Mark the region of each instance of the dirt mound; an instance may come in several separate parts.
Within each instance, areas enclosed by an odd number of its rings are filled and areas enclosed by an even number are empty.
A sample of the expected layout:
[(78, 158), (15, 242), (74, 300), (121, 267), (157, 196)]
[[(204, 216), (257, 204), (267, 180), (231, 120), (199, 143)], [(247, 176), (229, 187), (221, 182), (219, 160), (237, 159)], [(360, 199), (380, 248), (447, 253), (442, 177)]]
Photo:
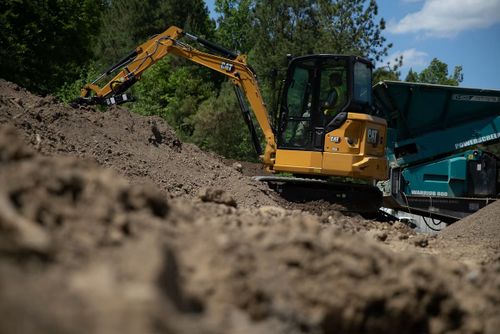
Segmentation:
[(272, 197), (272, 192), (264, 185), (244, 176), (235, 168), (226, 165), (222, 159), (214, 154), (207, 153), (190, 144), (182, 143), (165, 121), (158, 117), (143, 117), (120, 107), (109, 108), (106, 112), (101, 112), (96, 108), (89, 107), (74, 109), (59, 103), (51, 97), (40, 98), (13, 84), (0, 79), (0, 124), (10, 124), (21, 130), (29, 144), (44, 155), (69, 155), (84, 158), (91, 158), (103, 165), (114, 169), (136, 184), (151, 182), (174, 197), (196, 198), (200, 190), (207, 187), (221, 188), (230, 193), (238, 205), (246, 207), (266, 205), (277, 205), (280, 199)]
[(500, 241), (500, 201), (496, 201), (475, 213), (444, 229), (440, 235), (442, 239), (455, 239), (459, 238), (481, 243), (485, 242)]
[[(360, 235), (348, 235), (334, 223), (319, 223), (317, 217), (304, 213), (299, 214), (277, 209), (268, 208), (249, 214), (239, 211), (219, 217), (204, 216), (191, 224), (183, 225), (178, 236), (180, 243), (187, 245), (180, 254), (181, 262), (187, 266), (190, 275), (186, 276), (188, 291), (207, 303), (207, 308), (217, 314), (227, 314), (236, 307), (245, 312), (254, 321), (276, 326), (273, 332), (338, 333), (374, 333), (397, 332), (411, 333), (470, 332), (493, 332), (499, 305), (484, 303), (489, 289), (495, 289), (495, 280), (490, 281), (487, 288), (474, 281), (480, 275), (432, 257), (417, 257), (414, 253), (399, 255)], [(467, 275), (475, 276), (468, 283)], [(498, 290), (494, 298), (498, 304)], [(486, 319), (476, 321), (484, 316), (487, 311)]]
[[(46, 253), (52, 248), (72, 248), (65, 251), (69, 253), (81, 253), (85, 247), (94, 248), (98, 245), (118, 243), (125, 237), (133, 235), (144, 220), (151, 224), (156, 220), (166, 217), (168, 211), (165, 196), (153, 187), (139, 186), (131, 187), (126, 179), (116, 177), (111, 170), (100, 170), (94, 162), (67, 158), (53, 159), (32, 154), (26, 147), (13, 151), (19, 141), (11, 129), (7, 129), (0, 134), (0, 150), (13, 144), (2, 156), (11, 158), (0, 162), (1, 170), (0, 181), (2, 188), (0, 195), (0, 216), (4, 226), (12, 226), (1, 236), (5, 239), (3, 245), (9, 245), (9, 250), (14, 245), (5, 241), (10, 240), (22, 248), (37, 245), (38, 239), (43, 238), (48, 241), (34, 250)], [(39, 236), (38, 226), (42, 226), (44, 230), (50, 230), (52, 241), (48, 242), (49, 237)], [(13, 226), (21, 226), (18, 222), (23, 222), (22, 228), (16, 231)], [(29, 222), (37, 222), (36, 226)]]
[(442, 249), (444, 254), (454, 259), (477, 264), (483, 264), (500, 263), (500, 201), (496, 201), (473, 214), (451, 225), (443, 230), (440, 234), (438, 240)]
[(151, 187), (136, 185), (90, 161), (84, 161), (69, 157), (45, 157), (23, 146), (13, 130), (0, 127), (0, 232), (0, 311), (3, 315), (0, 332), (13, 333), (49, 332), (102, 333), (369, 333), (395, 332), (426, 333), (460, 332), (465, 333), (494, 333), (500, 324), (497, 316), (500, 311), (500, 268), (478, 272), (431, 257), (395, 254), (380, 243), (346, 228), (349, 218), (338, 216), (322, 217), (297, 210), (288, 210), (275, 206), (255, 208), (237, 207), (219, 200), (223, 194), (217, 192), (209, 202), (181, 197), (172, 199)]
[[(0, 333), (31, 333), (36, 332), (59, 333), (108, 333), (112, 332), (139, 333), (153, 332), (154, 322), (174, 332), (192, 332), (191, 320), (185, 324), (181, 314), (177, 314), (175, 306), (183, 302), (184, 298), (179, 286), (175, 260), (168, 245), (155, 236), (162, 233), (171, 233), (171, 227), (166, 220), (170, 208), (165, 195), (153, 187), (133, 185), (110, 170), (104, 170), (94, 162), (67, 157), (44, 157), (26, 147), (12, 128), (0, 127), (0, 243), (0, 311), (3, 316), (0, 325)], [(168, 273), (162, 275), (163, 287), (158, 287), (158, 278), (165, 269)], [(203, 324), (196, 325), (203, 332)]]

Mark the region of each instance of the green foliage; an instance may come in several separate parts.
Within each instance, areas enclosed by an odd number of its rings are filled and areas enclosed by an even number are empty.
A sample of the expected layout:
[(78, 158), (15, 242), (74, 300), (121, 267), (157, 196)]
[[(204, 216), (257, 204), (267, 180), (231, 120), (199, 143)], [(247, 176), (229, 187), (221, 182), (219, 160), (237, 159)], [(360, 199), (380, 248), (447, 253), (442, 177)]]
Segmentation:
[(253, 0), (215, 0), (215, 11), (220, 15), (217, 20), (218, 28), (216, 32), (217, 41), (226, 47), (230, 49), (244, 53), (248, 53), (254, 45), (253, 37), (251, 33), (252, 29), (252, 21), (253, 17), (252, 8)]
[(375, 0), (339, 0), (335, 1), (323, 0), (313, 2), (314, 9), (317, 5), (317, 10), (319, 18), (319, 45), (314, 48), (315, 52), (322, 52), (346, 54), (354, 54), (380, 61), (382, 57), (386, 56), (388, 49), (392, 47), (392, 44), (386, 42), (386, 38), (381, 35), (385, 27), (385, 20), (382, 18), (377, 21), (378, 7)]
[[(453, 75), (448, 75), (448, 65), (434, 57), (429, 66), (419, 73), (415, 71), (411, 68), (407, 74), (404, 81), (446, 85), (458, 86), (463, 80), (462, 66), (455, 66)], [(387, 65), (376, 69), (373, 74), (373, 82), (376, 83), (385, 80), (400, 81), (400, 69), (403, 63), (403, 59), (402, 56), (391, 63), (387, 63)]]
[(255, 160), (256, 156), (247, 127), (243, 120), (239, 106), (231, 84), (227, 82), (222, 85), (219, 96), (212, 96), (201, 104), (199, 109), (193, 118), (194, 132), (192, 138), (194, 142), (202, 148), (216, 152), (228, 158), (244, 160)]
[(91, 49), (91, 41), (98, 29), (98, 24), (101, 10), (103, 6), (103, 0), (68, 0), (64, 1), (50, 0), (27, 1), (15, 0), (5, 0), (0, 3), (0, 67), (0, 75), (4, 78), (19, 84), (34, 92), (45, 94), (52, 92), (67, 82), (71, 82), (78, 78), (82, 66), (86, 65), (92, 56)]
[[(391, 45), (386, 45), (386, 39), (380, 34), (385, 28), (385, 23), (382, 18), (377, 24), (375, 17), (379, 11), (375, 1), (355, 0), (340, 0), (336, 1), (326, 0), (296, 0), (284, 2), (273, 0), (264, 2), (258, 2), (255, 7), (256, 58), (267, 54), (276, 57), (282, 57), (288, 53), (295, 55), (301, 55), (309, 53), (321, 53), (354, 54), (378, 60), (386, 54)], [(282, 64), (280, 59), (276, 64)]]
[(183, 60), (176, 58), (168, 57), (159, 62), (144, 74), (140, 82), (136, 84), (134, 93), (138, 97), (138, 101), (132, 106), (133, 110), (139, 113), (147, 115), (158, 115), (164, 117), (178, 132), (181, 138), (188, 139), (193, 132), (192, 117), (196, 114), (199, 104), (211, 96), (214, 89), (214, 83), (207, 77), (208, 73), (198, 66), (187, 66)]
[(378, 68), (373, 71), (373, 85), (381, 81), (387, 80), (394, 81), (400, 81), (400, 74), (401, 76), (400, 69), (403, 64), (403, 56), (401, 55), (395, 59), (391, 63), (390, 61), (384, 66)]
[(95, 52), (101, 66), (108, 66), (116, 62), (150, 37), (162, 32), (170, 26), (174, 25), (194, 33), (211, 36), (215, 28), (214, 23), (209, 19), (207, 6), (202, 0), (113, 0), (107, 8), (102, 18), (100, 35), (95, 46)]
[(405, 79), (405, 81), (410, 82), (418, 82), (419, 78), (418, 77), (418, 73), (414, 72), (410, 67), (410, 69)]
[(80, 92), (84, 85), (90, 82), (94, 79), (99, 75), (99, 70), (94, 62), (92, 62), (82, 67), (79, 72), (79, 78), (74, 81), (66, 82), (59, 88), (53, 93), (54, 95), (64, 102), (69, 103), (75, 99), (76, 97), (80, 95)]
[[(215, 25), (213, 21), (209, 19), (208, 10), (203, 0), (186, 0), (182, 1), (170, 0), (114, 0), (110, 4), (103, 17), (100, 38), (95, 47), (98, 61), (101, 67), (108, 66), (116, 62), (151, 36), (162, 32), (170, 26), (175, 25), (195, 34), (206, 37), (214, 36)], [(136, 112), (147, 115), (159, 115), (165, 118), (177, 131), (179, 136), (185, 140), (189, 138), (193, 131), (191, 118), (195, 114), (200, 103), (212, 94), (214, 82), (218, 82), (207, 70), (180, 59), (176, 59), (169, 56), (148, 69), (143, 75), (140, 82), (134, 86), (133, 93), (139, 101), (130, 107)]]
[(381, 67), (376, 69), (373, 71), (373, 84), (383, 81), (387, 80), (392, 81), (400, 81), (399, 76), (400, 78), (400, 74), (399, 71), (394, 71), (389, 68), (385, 67)]
[(174, 25), (179, 27), (189, 32), (206, 38), (210, 38), (213, 36), (215, 29), (215, 24), (209, 17), (209, 12), (204, 0), (185, 0), (181, 1), (175, 0), (160, 0), (161, 4), (159, 8), (154, 8), (153, 10), (161, 13), (162, 23), (167, 23), (162, 28), (152, 33), (156, 33), (163, 30), (169, 26)]
[(456, 66), (452, 75), (449, 75), (448, 70), (448, 65), (436, 58), (431, 61), (430, 65), (419, 73), (415, 72), (411, 69), (404, 81), (412, 82), (416, 82), (445, 85), (458, 86), (463, 80), (462, 66)]

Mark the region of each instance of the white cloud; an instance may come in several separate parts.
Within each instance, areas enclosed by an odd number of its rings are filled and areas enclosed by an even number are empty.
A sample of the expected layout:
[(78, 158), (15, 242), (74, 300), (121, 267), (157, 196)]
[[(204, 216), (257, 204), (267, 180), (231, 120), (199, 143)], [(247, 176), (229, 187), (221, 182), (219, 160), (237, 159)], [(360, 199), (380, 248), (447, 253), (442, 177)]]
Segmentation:
[(395, 34), (412, 33), (423, 33), (427, 36), (440, 37), (452, 37), (463, 31), (489, 27), (500, 22), (500, 0), (426, 0), (421, 10), (417, 12), (408, 14), (397, 23), (389, 23), (388, 27), (388, 31)]
[(403, 68), (407, 68), (420, 69), (428, 65), (429, 61), (429, 55), (425, 52), (416, 50), (415, 48), (411, 48), (403, 51), (397, 51), (389, 56), (387, 58), (385, 63), (389, 62), (389, 65), (392, 66), (396, 63), (396, 59), (403, 55)]

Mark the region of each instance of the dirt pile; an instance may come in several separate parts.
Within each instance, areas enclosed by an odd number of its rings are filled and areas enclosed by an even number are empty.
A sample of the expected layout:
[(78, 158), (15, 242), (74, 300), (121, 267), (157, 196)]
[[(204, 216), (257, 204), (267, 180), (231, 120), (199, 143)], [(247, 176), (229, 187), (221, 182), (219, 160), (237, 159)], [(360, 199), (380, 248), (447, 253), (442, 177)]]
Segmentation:
[[(476, 332), (493, 332), (499, 307), (484, 301), (489, 289), (497, 289), (493, 294), (498, 302), (498, 286), (491, 280), (487, 287), (467, 281), (468, 270), (445, 263), (434, 257), (424, 258), (412, 254), (398, 255), (378, 243), (358, 235), (348, 235), (334, 224), (320, 224), (315, 216), (271, 210), (252, 214), (225, 215), (217, 218), (202, 218), (182, 228), (179, 238), (186, 247), (179, 255), (191, 274), (186, 277), (188, 291), (207, 304), (207, 308), (217, 314), (227, 314), (236, 307), (244, 312), (254, 321), (274, 326), (273, 332), (292, 333), (375, 333), (396, 332), (407, 333)], [(487, 314), (486, 319), (478, 320)]]
[[(94, 162), (69, 158), (54, 159), (33, 154), (28, 148), (17, 146), (18, 140), (12, 128), (8, 128), (0, 134), (0, 150), (7, 148), (0, 161), (1, 167), (0, 183), (2, 187), (0, 199), (0, 215), (4, 226), (10, 226), (1, 237), (5, 238), (3, 245), (7, 245), (12, 249), (7, 240), (14, 241), (20, 250), (24, 247), (43, 253), (49, 253), (51, 248), (73, 248), (64, 251), (70, 253), (79, 253), (86, 247), (94, 248), (98, 245), (119, 243), (125, 237), (132, 236), (143, 222), (152, 225), (155, 221), (166, 217), (168, 211), (165, 196), (153, 187), (139, 186), (131, 187), (126, 179), (116, 177), (111, 170), (100, 170)], [(39, 227), (51, 231), (50, 235), (42, 236)], [(43, 245), (40, 240), (46, 240)]]
[(498, 242), (500, 239), (500, 217), (498, 214), (500, 211), (500, 200), (489, 205), (483, 209), (446, 228), (440, 235), (441, 238), (446, 240), (455, 239), (462, 239), (470, 242), (471, 243), (478, 240), (485, 241), (489, 243)]
[[(437, 259), (398, 255), (362, 235), (346, 232), (345, 225), (301, 211), (269, 206), (254, 209), (178, 198), (169, 200), (155, 189), (131, 184), (110, 170), (104, 170), (92, 162), (66, 157), (43, 157), (21, 145), (12, 130), (0, 128), (0, 157), (1, 203), (0, 228), (3, 232), (0, 256), (0, 311), (7, 316), (0, 326), (0, 332), (28, 333), (35, 331), (59, 332), (188, 333), (331, 333), (335, 332), (374, 333), (394, 331), (414, 333), (469, 332), (491, 332), (499, 325), (496, 316), (499, 310), (498, 273), (474, 273), (474, 277), (463, 267), (447, 264)], [(31, 231), (36, 231), (33, 243)]]
[(493, 263), (500, 263), (500, 200), (487, 206), (481, 210), (444, 229), (440, 234), (438, 240), (443, 251), (444, 255), (460, 261), (478, 264), (490, 265)]
[[(165, 330), (175, 328), (174, 318), (179, 318), (179, 329), (174, 332), (189, 332), (190, 325), (183, 325), (182, 316), (176, 313), (175, 306), (183, 298), (178, 282), (178, 273), (172, 270), (176, 265), (170, 248), (155, 235), (162, 233), (169, 234), (171, 229), (166, 219), (169, 209), (165, 194), (151, 187), (133, 185), (110, 170), (104, 170), (94, 162), (67, 157), (48, 157), (42, 156), (25, 147), (12, 128), (0, 127), (0, 243), (0, 311), (3, 315), (0, 324), (0, 333), (66, 332), (81, 333), (95, 332), (100, 333), (120, 332), (129, 333), (152, 332), (152, 326), (158, 313), (157, 321)], [(160, 273), (167, 268), (168, 272), (163, 279), (164, 285), (160, 288), (157, 283)], [(167, 319), (174, 324), (169, 326)]]
[(277, 204), (280, 199), (272, 197), (272, 192), (264, 185), (244, 176), (234, 168), (226, 165), (220, 157), (203, 151), (193, 145), (181, 142), (170, 127), (160, 117), (142, 117), (123, 108), (115, 107), (108, 109), (105, 113), (90, 107), (74, 109), (59, 103), (52, 97), (40, 98), (13, 84), (0, 79), (0, 124), (9, 124), (21, 130), (27, 141), (40, 152), (46, 155), (67, 155), (94, 159), (102, 165), (113, 168), (133, 182), (139, 184), (151, 182), (174, 197), (196, 198), (200, 190), (207, 187), (221, 188), (230, 193), (238, 204), (245, 207)]
[[(0, 82), (0, 314), (0, 333), (66, 332), (87, 333), (366, 333), (398, 332), (419, 333), (495, 333), (500, 324), (500, 265), (494, 261), (487, 266), (472, 267), (440, 258), (441, 240), (419, 235), (401, 224), (382, 224), (330, 210), (325, 203), (314, 203), (315, 210), (303, 211), (304, 207), (281, 202), (264, 186), (257, 184), (214, 155), (204, 153), (192, 145), (181, 143), (166, 124), (154, 117), (143, 118), (118, 107), (104, 113), (91, 108), (74, 110), (47, 98), (36, 97), (10, 83)], [(497, 207), (493, 206), (481, 217), (494, 219)], [(417, 249), (436, 256), (418, 254)]]

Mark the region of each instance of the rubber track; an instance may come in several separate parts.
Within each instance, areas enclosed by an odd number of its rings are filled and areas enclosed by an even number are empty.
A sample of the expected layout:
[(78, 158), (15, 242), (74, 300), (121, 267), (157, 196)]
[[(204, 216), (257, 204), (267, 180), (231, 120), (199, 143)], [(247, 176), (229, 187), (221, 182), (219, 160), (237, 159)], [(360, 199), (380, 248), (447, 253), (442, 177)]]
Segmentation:
[(382, 205), (382, 192), (376, 187), (371, 185), (345, 182), (336, 182), (320, 179), (314, 179), (295, 177), (263, 176), (257, 176), (253, 179), (266, 183), (288, 201), (301, 203), (322, 200), (329, 202), (338, 206), (341, 211), (361, 213), (365, 215), (378, 214), (378, 210)]

